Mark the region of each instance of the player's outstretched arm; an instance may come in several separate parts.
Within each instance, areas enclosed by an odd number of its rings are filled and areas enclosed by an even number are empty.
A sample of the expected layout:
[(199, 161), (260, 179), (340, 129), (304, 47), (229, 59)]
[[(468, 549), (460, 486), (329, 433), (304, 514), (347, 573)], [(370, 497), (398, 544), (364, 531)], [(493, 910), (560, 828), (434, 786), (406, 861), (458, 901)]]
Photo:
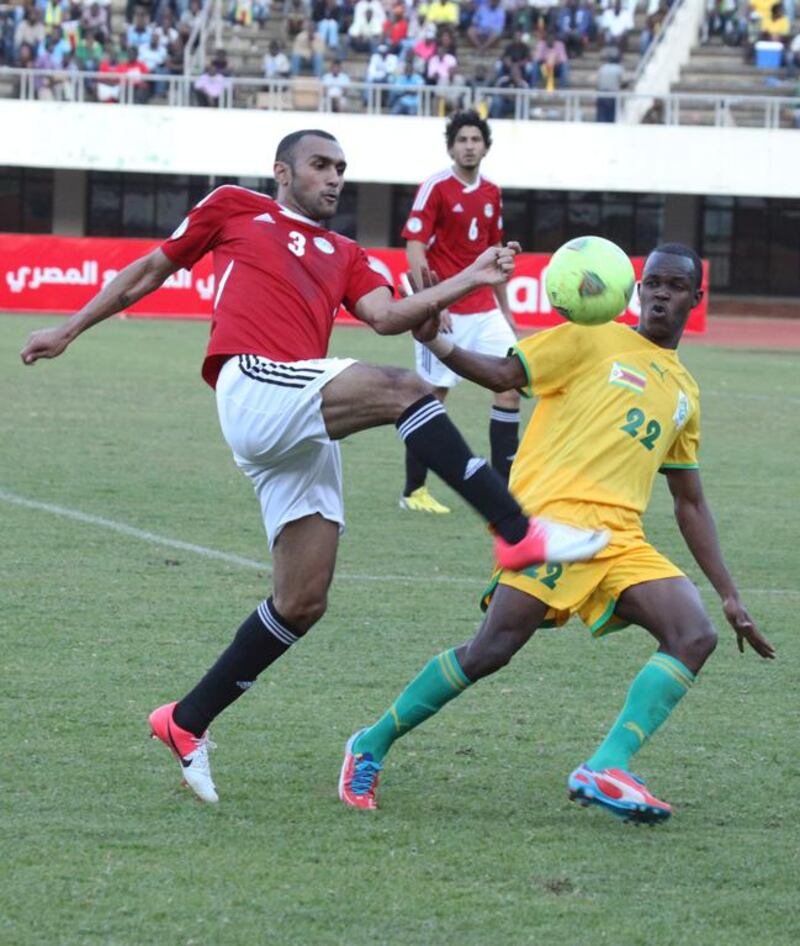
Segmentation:
[(673, 497), (675, 516), (684, 539), (694, 558), (721, 598), (724, 614), (737, 636), (737, 647), (743, 653), (745, 640), (760, 656), (768, 659), (775, 658), (775, 649), (758, 629), (741, 600), (734, 581), (724, 562), (713, 517), (705, 499), (699, 472), (695, 469), (666, 470), (667, 481)]
[(96, 295), (79, 311), (57, 326), (32, 332), (20, 354), (24, 364), (31, 365), (41, 358), (54, 358), (61, 354), (76, 337), (91, 326), (128, 307), (159, 287), (177, 268), (159, 248), (125, 267)]
[(515, 255), (521, 250), (518, 243), (510, 243), (503, 247), (490, 247), (469, 266), (454, 276), (437, 284), (432, 284), (415, 294), (396, 301), (388, 296), (383, 289), (376, 289), (361, 298), (355, 306), (355, 315), (368, 324), (379, 334), (399, 334), (416, 328), (456, 300), (482, 286), (493, 286), (507, 282), (513, 272)]

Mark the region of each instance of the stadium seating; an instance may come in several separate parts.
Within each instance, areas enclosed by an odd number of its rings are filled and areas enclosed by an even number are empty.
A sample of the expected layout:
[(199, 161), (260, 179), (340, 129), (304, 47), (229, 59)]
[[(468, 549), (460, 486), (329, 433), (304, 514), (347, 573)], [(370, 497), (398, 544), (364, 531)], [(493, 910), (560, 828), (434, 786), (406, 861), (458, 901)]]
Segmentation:
[[(767, 99), (793, 96), (797, 83), (785, 78), (783, 70), (758, 68), (753, 64), (745, 63), (742, 47), (727, 46), (718, 41), (713, 41), (707, 45), (696, 45), (692, 51), (690, 61), (682, 71), (679, 81), (672, 88), (672, 92), (728, 96), (732, 99), (742, 96), (758, 96)], [(732, 102), (728, 111), (728, 123), (745, 127), (763, 127), (766, 103), (760, 104), (751, 101), (746, 103)], [(693, 104), (689, 109), (682, 109), (682, 122), (706, 125), (716, 124), (715, 106), (710, 102)], [(793, 116), (784, 110), (781, 116), (781, 127), (793, 127)]]

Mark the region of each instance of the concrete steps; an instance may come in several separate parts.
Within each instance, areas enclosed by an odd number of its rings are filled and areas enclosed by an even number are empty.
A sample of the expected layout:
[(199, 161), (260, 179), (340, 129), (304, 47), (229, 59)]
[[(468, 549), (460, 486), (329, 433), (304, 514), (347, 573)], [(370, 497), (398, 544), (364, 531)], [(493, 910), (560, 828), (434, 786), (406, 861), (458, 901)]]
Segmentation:
[[(670, 91), (677, 93), (689, 93), (705, 95), (777, 97), (793, 97), (796, 91), (796, 82), (787, 79), (783, 69), (760, 69), (744, 61), (744, 50), (739, 47), (730, 47), (717, 42), (696, 46), (692, 51), (690, 59), (682, 71), (679, 80)], [(759, 106), (736, 105), (731, 111), (735, 125), (746, 127), (758, 127), (764, 124), (764, 108)], [(694, 106), (690, 109), (681, 109), (681, 123), (689, 121), (699, 124), (714, 124), (715, 112), (710, 102), (708, 106)], [(780, 118), (782, 127), (793, 127), (792, 117), (788, 112)]]

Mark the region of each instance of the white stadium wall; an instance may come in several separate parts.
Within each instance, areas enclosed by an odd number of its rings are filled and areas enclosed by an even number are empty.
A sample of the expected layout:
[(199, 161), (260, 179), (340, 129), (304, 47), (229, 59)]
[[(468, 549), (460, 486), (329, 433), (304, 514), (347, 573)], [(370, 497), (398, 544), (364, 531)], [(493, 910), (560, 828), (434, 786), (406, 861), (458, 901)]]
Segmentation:
[[(263, 177), (270, 175), (275, 145), (282, 136), (301, 127), (323, 127), (338, 136), (346, 151), (349, 180), (370, 183), (388, 182), (416, 184), (445, 161), (441, 119), (262, 111), (0, 101), (0, 165), (31, 167)], [(800, 134), (792, 130), (494, 121), (495, 145), (485, 165), (486, 173), (507, 188), (561, 189), (800, 198)]]

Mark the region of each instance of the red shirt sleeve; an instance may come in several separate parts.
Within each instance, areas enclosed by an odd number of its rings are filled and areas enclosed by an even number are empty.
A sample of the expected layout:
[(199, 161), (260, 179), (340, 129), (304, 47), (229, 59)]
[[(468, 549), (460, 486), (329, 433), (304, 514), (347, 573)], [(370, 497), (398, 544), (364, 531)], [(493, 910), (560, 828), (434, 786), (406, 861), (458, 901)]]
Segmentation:
[(404, 240), (416, 240), (427, 244), (434, 234), (440, 201), (439, 187), (431, 186), (426, 180), (418, 189), (411, 211), (401, 234)]
[(494, 245), (502, 242), (504, 235), (502, 213), (502, 196), (498, 187), (494, 201), (494, 212), (491, 222), (489, 244)]
[(214, 247), (218, 241), (225, 221), (227, 204), (223, 188), (219, 188), (211, 193), (193, 208), (167, 241), (162, 244), (160, 248), (171, 262), (182, 268), (189, 269)]
[(385, 278), (370, 267), (367, 255), (361, 247), (356, 246), (353, 260), (350, 267), (343, 303), (346, 309), (351, 313), (355, 312), (355, 306), (362, 297), (380, 287), (385, 287), (393, 294), (392, 288)]

